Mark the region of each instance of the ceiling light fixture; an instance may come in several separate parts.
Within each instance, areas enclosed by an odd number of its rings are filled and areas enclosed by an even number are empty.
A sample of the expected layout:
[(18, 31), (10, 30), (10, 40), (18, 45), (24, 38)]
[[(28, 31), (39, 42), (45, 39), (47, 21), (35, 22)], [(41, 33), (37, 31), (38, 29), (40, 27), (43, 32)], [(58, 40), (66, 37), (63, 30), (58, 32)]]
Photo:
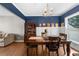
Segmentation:
[(53, 10), (52, 8), (50, 9), (48, 4), (46, 4), (46, 6), (43, 11), (42, 15), (45, 16), (52, 16), (53, 12), (52, 14)]

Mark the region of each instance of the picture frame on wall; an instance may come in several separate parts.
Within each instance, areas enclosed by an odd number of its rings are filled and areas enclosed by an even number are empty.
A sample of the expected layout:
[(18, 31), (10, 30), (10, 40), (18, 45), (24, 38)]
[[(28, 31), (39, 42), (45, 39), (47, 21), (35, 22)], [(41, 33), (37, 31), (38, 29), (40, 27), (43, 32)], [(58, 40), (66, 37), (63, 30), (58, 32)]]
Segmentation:
[(54, 27), (56, 27), (56, 24), (54, 22)]
[(61, 27), (64, 27), (64, 23), (61, 23)]
[(44, 23), (41, 25), (44, 27), (47, 25)]
[(58, 23), (54, 24), (57, 26), (55, 27), (58, 27)]
[(50, 27), (50, 23), (47, 23), (47, 27)]
[(40, 23), (39, 26), (40, 27), (43, 25)]
[(51, 26), (54, 27), (54, 23), (52, 23)]

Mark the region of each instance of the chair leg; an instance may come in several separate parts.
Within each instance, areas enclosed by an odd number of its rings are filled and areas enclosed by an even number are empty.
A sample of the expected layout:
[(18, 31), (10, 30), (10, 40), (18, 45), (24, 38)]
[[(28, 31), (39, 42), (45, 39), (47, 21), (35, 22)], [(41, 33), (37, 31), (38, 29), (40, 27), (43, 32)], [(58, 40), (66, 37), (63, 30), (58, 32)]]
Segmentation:
[(46, 56), (48, 52), (48, 51), (46, 47), (45, 48)]
[(42, 57), (44, 55), (43, 46), (44, 45), (41, 45), (42, 49)]
[(50, 51), (48, 51), (48, 56), (50, 56)]
[(65, 55), (65, 45), (63, 43), (63, 47), (64, 53)]
[(57, 49), (56, 54), (57, 52), (57, 56), (59, 56), (59, 53)]
[(33, 56), (33, 53), (30, 52), (34, 52), (34, 48), (29, 48), (29, 56)]

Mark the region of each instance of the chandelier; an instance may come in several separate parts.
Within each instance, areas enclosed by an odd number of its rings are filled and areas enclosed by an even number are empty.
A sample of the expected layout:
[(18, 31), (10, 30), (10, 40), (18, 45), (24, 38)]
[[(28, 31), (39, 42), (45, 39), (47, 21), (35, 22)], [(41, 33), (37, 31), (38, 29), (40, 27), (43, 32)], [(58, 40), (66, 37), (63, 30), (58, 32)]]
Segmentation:
[(52, 8), (50, 9), (48, 4), (46, 4), (46, 6), (43, 11), (42, 14), (44, 16), (52, 16), (53, 12), (52, 14), (53, 10)]

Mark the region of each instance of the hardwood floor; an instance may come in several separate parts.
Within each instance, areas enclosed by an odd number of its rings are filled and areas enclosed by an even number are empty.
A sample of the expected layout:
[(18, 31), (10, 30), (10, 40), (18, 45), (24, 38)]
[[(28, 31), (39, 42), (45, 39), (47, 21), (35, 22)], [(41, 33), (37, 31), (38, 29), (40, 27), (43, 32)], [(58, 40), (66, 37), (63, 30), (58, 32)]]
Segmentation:
[[(26, 53), (27, 49), (27, 48), (24, 43), (13, 43), (5, 47), (0, 47), (0, 56), (27, 56), (27, 51)], [(29, 49), (29, 54), (30, 56), (35, 55), (35, 49)], [(41, 49), (42, 49), (40, 45), (38, 47), (38, 55), (41, 56), (43, 55)], [(64, 56), (63, 48), (61, 46), (59, 50), (59, 55), (62, 56)], [(71, 50), (71, 54), (70, 54), (72, 57), (72, 53), (77, 51), (74, 51), (72, 48)], [(45, 49), (44, 47), (44, 55), (47, 55)], [(53, 56), (54, 54), (56, 57), (56, 54), (51, 52), (50, 54)]]
[(23, 56), (25, 54), (26, 50), (24, 43), (13, 43), (5, 47), (0, 47), (0, 56)]

